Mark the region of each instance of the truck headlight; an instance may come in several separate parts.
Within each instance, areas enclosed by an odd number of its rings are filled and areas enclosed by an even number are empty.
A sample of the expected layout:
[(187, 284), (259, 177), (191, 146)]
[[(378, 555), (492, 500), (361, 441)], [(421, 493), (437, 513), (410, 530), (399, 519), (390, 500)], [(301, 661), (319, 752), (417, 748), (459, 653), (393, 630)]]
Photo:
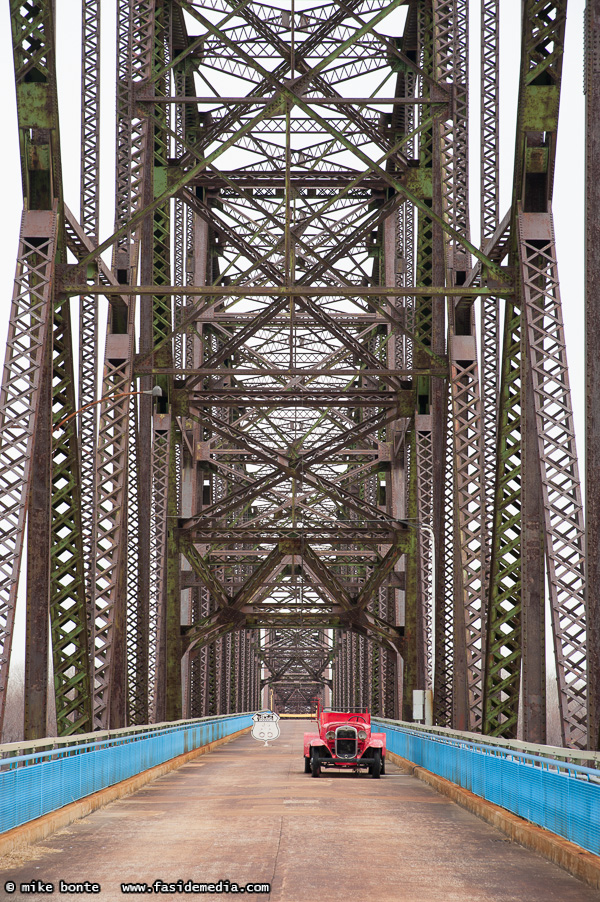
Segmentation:
[(334, 740), (335, 736), (335, 735), (334, 731), (328, 731), (326, 734), (326, 740), (330, 741)]
[(358, 736), (359, 740), (365, 740), (367, 737), (367, 733), (364, 731), (362, 730), (358, 732)]

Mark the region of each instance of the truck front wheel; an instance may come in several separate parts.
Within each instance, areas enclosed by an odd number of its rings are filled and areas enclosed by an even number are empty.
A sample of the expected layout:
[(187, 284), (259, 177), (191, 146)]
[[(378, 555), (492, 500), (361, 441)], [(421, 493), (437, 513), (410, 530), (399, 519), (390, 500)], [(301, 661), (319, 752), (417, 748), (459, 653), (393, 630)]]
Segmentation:
[(370, 768), (371, 776), (375, 779), (379, 779), (381, 774), (382, 764), (381, 753), (380, 749), (374, 749), (374, 759), (373, 763)]
[(311, 772), (313, 777), (320, 777), (321, 771), (320, 761), (318, 753), (315, 749), (312, 754), (311, 761)]

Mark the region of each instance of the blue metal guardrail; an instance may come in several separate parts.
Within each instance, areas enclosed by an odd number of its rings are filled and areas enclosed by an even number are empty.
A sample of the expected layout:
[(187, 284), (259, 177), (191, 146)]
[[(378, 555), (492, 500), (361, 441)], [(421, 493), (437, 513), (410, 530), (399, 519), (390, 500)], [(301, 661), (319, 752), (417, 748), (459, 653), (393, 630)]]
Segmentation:
[(59, 740), (0, 747), (0, 833), (48, 813), (180, 755), (252, 725), (252, 713), (156, 725), (146, 728), (132, 728)]
[[(373, 727), (386, 734), (386, 745), (389, 750), (535, 824), (563, 837), (596, 854), (600, 854), (600, 771), (543, 754), (534, 754), (495, 742), (487, 744), (440, 731), (427, 732), (427, 728), (410, 729), (409, 725), (373, 719)], [(571, 751), (564, 748), (565, 757)]]

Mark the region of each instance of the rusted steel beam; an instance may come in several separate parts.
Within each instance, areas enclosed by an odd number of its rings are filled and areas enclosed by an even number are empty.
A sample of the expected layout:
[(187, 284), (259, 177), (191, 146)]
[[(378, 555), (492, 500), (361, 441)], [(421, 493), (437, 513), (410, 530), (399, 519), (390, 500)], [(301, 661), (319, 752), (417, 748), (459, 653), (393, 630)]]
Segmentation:
[[(522, 276), (525, 337), (532, 384), (533, 405), (538, 436), (538, 457), (541, 473), (545, 541), (551, 616), (564, 743), (570, 747), (585, 747), (587, 736), (585, 575), (583, 508), (577, 457), (552, 215), (548, 212), (519, 213), (520, 256)], [(532, 652), (543, 643), (534, 633), (531, 637)], [(542, 598), (544, 593), (543, 581), (537, 588)], [(533, 691), (532, 704), (535, 704), (539, 689)]]
[[(421, 286), (400, 286), (393, 288), (383, 287), (379, 288), (341, 285), (334, 288), (327, 286), (322, 287), (306, 286), (266, 286), (258, 288), (254, 286), (218, 286), (210, 287), (195, 285), (178, 286), (160, 285), (160, 293), (167, 295), (176, 295), (185, 291), (186, 295), (198, 297), (211, 297), (215, 303), (227, 297), (287, 297), (291, 296), (320, 297), (358, 297), (373, 298), (384, 297), (426, 296), (434, 292), (455, 297), (474, 296), (512, 297), (515, 289), (508, 287), (469, 286), (465, 288), (454, 286), (438, 286), (425, 288)], [(150, 295), (156, 294), (157, 286), (145, 284), (134, 286), (85, 284), (86, 293), (105, 296)], [(63, 274), (59, 283), (61, 294), (68, 296), (81, 294), (82, 284), (69, 283), (68, 271)]]
[[(81, 459), (82, 525), (86, 587), (86, 600), (89, 620), (93, 601), (93, 566), (95, 547), (95, 524), (94, 519), (97, 431), (97, 409), (95, 405), (98, 388), (98, 300), (96, 296), (81, 295), (79, 303), (79, 367), (78, 406), (83, 409), (78, 416), (81, 445), (87, 449)], [(80, 206), (80, 221), (82, 230), (92, 246), (97, 242), (99, 226), (100, 168), (100, 0), (84, 0), (82, 11), (82, 43)]]
[(24, 739), (29, 740), (43, 738), (47, 733), (47, 712), (49, 656), (50, 564), (51, 530), (51, 449), (52, 445), (51, 424), (51, 364), (50, 343), (47, 341), (40, 383), (38, 417), (33, 454), (28, 520), (26, 625), (25, 648), (24, 698)]
[(20, 566), (23, 547), (27, 508), (31, 485), (34, 442), (41, 409), (40, 398), (44, 363), (51, 340), (51, 316), (53, 263), (56, 252), (57, 230), (57, 215), (55, 211), (28, 211), (23, 214), (0, 401), (0, 506), (4, 525), (2, 543), (4, 561), (0, 583), (0, 725), (3, 718)]
[(585, 26), (586, 53), (585, 57), (586, 127), (586, 317), (585, 325), (586, 343), (586, 546), (587, 580), (586, 609), (588, 636), (588, 748), (600, 749), (600, 555), (596, 552), (600, 545), (600, 280), (600, 8), (599, 0), (587, 0)]
[[(147, 97), (138, 92), (136, 98), (137, 102), (160, 103), (194, 103), (212, 105), (257, 105), (270, 103), (271, 97), (207, 97), (188, 96), (183, 94), (164, 96)], [(352, 105), (377, 106), (390, 104), (395, 106), (408, 105), (425, 105), (440, 101), (433, 101), (429, 98), (407, 98), (389, 97), (385, 98), (377, 97), (367, 99), (363, 97), (350, 98), (336, 96), (308, 98), (309, 102), (319, 105)]]

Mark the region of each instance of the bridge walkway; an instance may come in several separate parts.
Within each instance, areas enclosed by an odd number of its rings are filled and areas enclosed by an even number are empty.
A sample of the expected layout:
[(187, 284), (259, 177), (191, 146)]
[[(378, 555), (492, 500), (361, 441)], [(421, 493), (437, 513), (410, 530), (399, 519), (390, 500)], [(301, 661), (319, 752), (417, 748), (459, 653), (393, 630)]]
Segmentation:
[[(20, 883), (40, 880), (55, 885), (54, 897), (59, 896), (60, 881), (100, 883), (102, 902), (125, 899), (120, 883), (143, 883), (230, 880), (244, 886), (248, 883), (271, 883), (271, 894), (256, 897), (284, 902), (346, 902), (350, 899), (384, 902), (596, 902), (598, 893), (536, 854), (508, 841), (504, 835), (418, 780), (389, 763), (386, 776), (377, 781), (366, 775), (350, 776), (327, 771), (317, 780), (303, 773), (302, 738), (307, 722), (287, 721), (281, 724), (281, 738), (266, 748), (246, 734), (55, 833), (44, 840), (0, 861), (0, 893), (3, 899), (21, 899)], [(17, 886), (14, 895), (2, 890), (11, 880)], [(161, 894), (161, 898), (190, 898), (194, 895)], [(49, 898), (47, 893), (27, 893), (28, 898)]]

